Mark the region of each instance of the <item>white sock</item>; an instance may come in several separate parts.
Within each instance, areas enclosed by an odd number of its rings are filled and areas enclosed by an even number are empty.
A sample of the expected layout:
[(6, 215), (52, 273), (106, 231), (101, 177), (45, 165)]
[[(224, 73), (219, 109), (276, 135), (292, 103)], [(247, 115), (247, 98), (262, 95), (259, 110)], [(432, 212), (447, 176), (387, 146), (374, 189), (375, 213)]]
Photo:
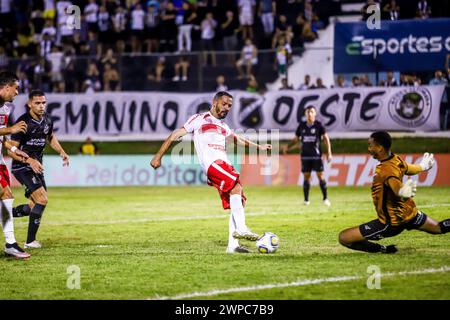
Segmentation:
[(14, 234), (14, 227), (12, 211), (13, 207), (13, 203), (14, 199), (4, 199), (6, 200), (1, 200), (2, 204), (2, 215), (4, 214), (7, 216), (5, 217), (2, 216), (2, 226), (5, 238), (6, 243), (8, 244), (12, 244), (16, 242), (16, 240)]
[(242, 203), (242, 198), (240, 194), (232, 194), (234, 195), (230, 195), (230, 205), (231, 213), (233, 217), (235, 223), (236, 229), (240, 232), (248, 231), (248, 229), (245, 222), (245, 212)]
[(232, 235), (236, 228), (232, 213), (231, 215), (230, 213), (229, 226), (229, 235), (228, 248), (233, 249), (239, 246), (239, 244), (238, 239), (235, 239)]

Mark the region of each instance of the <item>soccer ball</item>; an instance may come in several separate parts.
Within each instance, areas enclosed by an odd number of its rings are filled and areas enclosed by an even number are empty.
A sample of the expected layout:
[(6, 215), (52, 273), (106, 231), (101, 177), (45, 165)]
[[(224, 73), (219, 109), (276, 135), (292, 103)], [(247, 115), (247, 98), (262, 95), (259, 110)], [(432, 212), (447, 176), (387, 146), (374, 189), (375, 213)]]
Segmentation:
[(277, 235), (273, 233), (269, 232), (265, 232), (256, 242), (256, 244), (257, 250), (261, 253), (273, 253), (278, 249), (279, 243), (279, 239)]

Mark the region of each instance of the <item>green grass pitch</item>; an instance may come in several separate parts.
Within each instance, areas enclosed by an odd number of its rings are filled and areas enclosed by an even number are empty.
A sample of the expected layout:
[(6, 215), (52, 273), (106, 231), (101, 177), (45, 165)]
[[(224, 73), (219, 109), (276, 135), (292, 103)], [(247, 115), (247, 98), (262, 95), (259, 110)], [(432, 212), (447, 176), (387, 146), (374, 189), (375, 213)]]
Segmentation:
[[(399, 251), (396, 255), (369, 254), (348, 250), (338, 244), (337, 237), (340, 230), (374, 219), (376, 215), (370, 197), (370, 188), (330, 187), (328, 192), (333, 206), (327, 209), (322, 203), (319, 189), (315, 186), (311, 191), (311, 206), (305, 207), (302, 203), (302, 189), (298, 187), (245, 187), (248, 200), (246, 208), (248, 226), (258, 234), (268, 230), (275, 233), (281, 238), (280, 249), (274, 254), (225, 254), (228, 236), (228, 212), (222, 210), (216, 189), (206, 187), (49, 188), (49, 203), (42, 219), (38, 238), (44, 244), (42, 249), (30, 250), (32, 257), (27, 261), (18, 261), (2, 256), (0, 260), (0, 299), (152, 299), (164, 297), (194, 297), (193, 292), (202, 293), (194, 299), (450, 299), (450, 235), (433, 236), (417, 231), (405, 231), (396, 237), (383, 240), (382, 244), (397, 244)], [(436, 220), (450, 218), (450, 187), (419, 187), (416, 199), (417, 206)], [(379, 289), (368, 289), (367, 282), (370, 275), (367, 270), (370, 265), (378, 267), (383, 275)], [(26, 236), (28, 218), (15, 218), (16, 238), (23, 244)], [(80, 271), (80, 289), (69, 289), (72, 277), (69, 266), (76, 266)], [(16, 204), (24, 203), (23, 191), (15, 188)], [(429, 273), (405, 274), (400, 272), (433, 269)], [(321, 280), (316, 283), (304, 284), (309, 280)], [(338, 277), (354, 276), (346, 281)], [(258, 285), (274, 285), (257, 289)], [(254, 250), (253, 243), (244, 242)], [(297, 282), (305, 285), (292, 285)]]

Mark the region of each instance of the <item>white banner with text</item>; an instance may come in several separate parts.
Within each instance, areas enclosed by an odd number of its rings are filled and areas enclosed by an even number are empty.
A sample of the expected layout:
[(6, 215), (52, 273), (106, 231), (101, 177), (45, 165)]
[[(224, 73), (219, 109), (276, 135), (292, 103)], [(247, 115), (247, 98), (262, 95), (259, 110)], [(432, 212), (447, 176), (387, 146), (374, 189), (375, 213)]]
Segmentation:
[[(283, 133), (293, 133), (304, 115), (304, 109), (312, 104), (318, 110), (318, 116), (328, 131), (337, 132), (381, 130), (404, 131), (439, 131), (439, 109), (444, 86), (422, 86), (420, 87), (367, 87), (297, 91), (289, 90), (270, 92), (262, 95), (240, 91), (230, 91), (234, 98), (233, 108), (225, 120), (232, 128), (247, 129), (276, 129)], [(214, 93), (189, 94), (181, 93), (146, 92), (122, 92), (118, 93), (74, 94), (47, 94), (47, 110), (54, 122), (54, 129), (60, 139), (80, 141), (88, 136), (100, 140), (105, 137), (115, 140), (162, 140), (175, 129), (181, 127), (192, 114), (209, 110)], [(14, 102), (15, 107), (14, 114), (15, 120), (26, 111), (27, 95), (20, 95)]]

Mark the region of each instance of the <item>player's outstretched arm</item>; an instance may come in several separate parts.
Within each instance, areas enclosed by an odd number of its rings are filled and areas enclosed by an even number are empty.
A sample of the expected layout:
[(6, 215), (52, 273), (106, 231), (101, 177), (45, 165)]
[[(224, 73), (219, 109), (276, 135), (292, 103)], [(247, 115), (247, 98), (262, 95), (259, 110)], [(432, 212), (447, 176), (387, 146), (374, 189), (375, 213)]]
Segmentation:
[(161, 165), (161, 160), (164, 155), (170, 147), (174, 141), (176, 141), (188, 133), (184, 127), (175, 130), (169, 135), (161, 146), (158, 152), (157, 153), (150, 162), (150, 165), (155, 169), (159, 168)]
[(435, 162), (434, 155), (431, 153), (424, 153), (423, 157), (421, 161), (418, 165), (412, 164), (407, 163), (407, 168), (406, 175), (415, 175), (428, 170), (432, 168)]
[(287, 145), (283, 145), (281, 148), (281, 152), (282, 150), (283, 154), (285, 154), (289, 151), (297, 147), (300, 140), (298, 136), (295, 136)]
[(260, 150), (270, 150), (272, 149), (272, 145), (270, 144), (258, 144), (251, 141), (241, 136), (234, 134), (235, 141), (239, 144), (244, 146), (255, 147)]
[(63, 161), (63, 166), (69, 166), (69, 162), (70, 158), (64, 150), (60, 144), (55, 134), (52, 134), (49, 138), (50, 145), (54, 151), (55, 150), (60, 155)]

